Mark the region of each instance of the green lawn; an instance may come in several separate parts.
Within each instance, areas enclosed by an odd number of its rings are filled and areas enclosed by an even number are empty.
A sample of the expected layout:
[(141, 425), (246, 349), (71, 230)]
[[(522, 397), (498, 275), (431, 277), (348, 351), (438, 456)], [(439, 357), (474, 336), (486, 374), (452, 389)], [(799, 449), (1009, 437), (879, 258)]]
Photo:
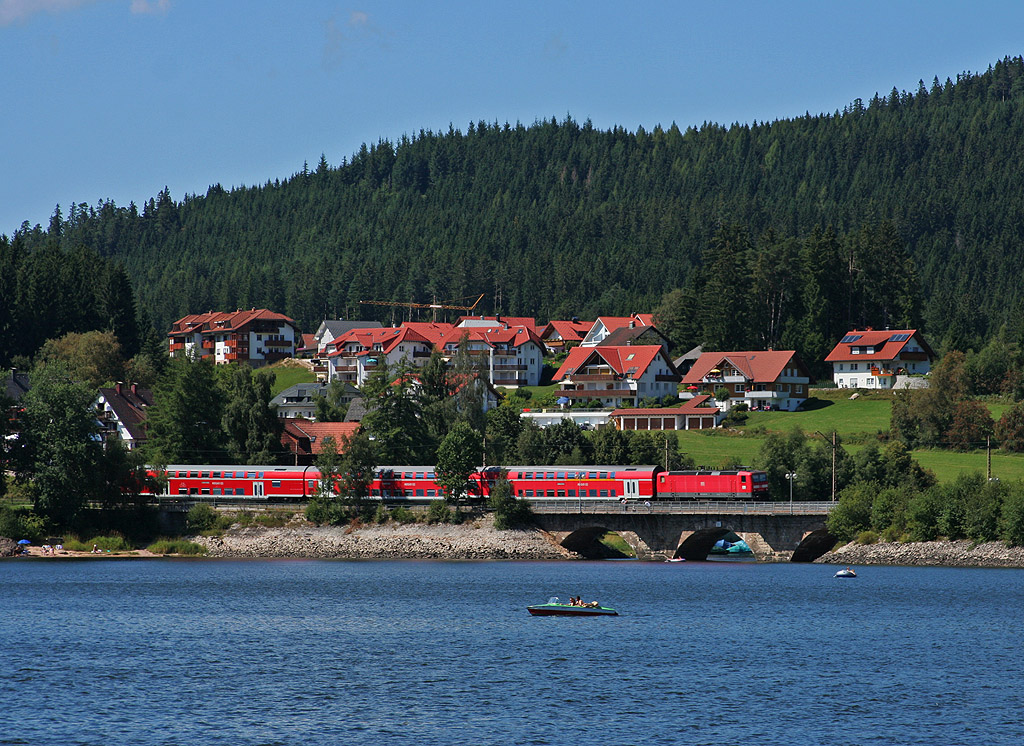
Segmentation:
[(864, 396), (852, 401), (847, 396), (831, 396), (829, 391), (825, 396), (816, 394), (807, 401), (800, 412), (750, 412), (745, 428), (762, 427), (770, 431), (787, 432), (797, 427), (808, 433), (818, 431), (828, 434), (834, 429), (841, 437), (861, 433), (888, 432), (891, 410), (891, 395), (883, 397)]
[(282, 391), (298, 383), (311, 383), (316, 381), (316, 375), (311, 371), (304, 367), (298, 366), (277, 366), (269, 368), (276, 374), (276, 379), (272, 389), (272, 395), (276, 396)]

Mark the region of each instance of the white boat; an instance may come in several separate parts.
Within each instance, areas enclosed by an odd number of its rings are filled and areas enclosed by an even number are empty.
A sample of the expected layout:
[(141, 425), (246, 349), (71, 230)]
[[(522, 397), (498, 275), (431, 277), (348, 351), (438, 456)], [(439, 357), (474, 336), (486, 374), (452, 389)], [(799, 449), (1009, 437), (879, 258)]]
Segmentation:
[(839, 578), (853, 578), (857, 577), (856, 573), (852, 568), (847, 567), (838, 571), (834, 574), (834, 577)]

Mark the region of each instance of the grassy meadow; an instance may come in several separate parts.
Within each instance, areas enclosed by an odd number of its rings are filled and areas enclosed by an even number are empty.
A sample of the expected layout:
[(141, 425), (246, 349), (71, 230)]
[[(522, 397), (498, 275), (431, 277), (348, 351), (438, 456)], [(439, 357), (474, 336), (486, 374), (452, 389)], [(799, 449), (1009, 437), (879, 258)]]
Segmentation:
[[(888, 432), (891, 408), (891, 392), (864, 392), (856, 399), (851, 399), (849, 390), (815, 390), (803, 410), (798, 412), (751, 412), (746, 424), (734, 431), (689, 431), (677, 433), (681, 451), (692, 456), (697, 464), (717, 467), (754, 463), (765, 436), (771, 432), (786, 433), (798, 426), (808, 435), (818, 432), (829, 438), (834, 429), (845, 442), (843, 446), (849, 453), (856, 453), (877, 435)], [(918, 449), (912, 453), (922, 466), (932, 470), (940, 482), (952, 481), (961, 473), (978, 471), (986, 473), (988, 456), (983, 448), (965, 453), (935, 449)], [(1024, 479), (1024, 454), (1010, 454), (994, 450), (991, 459), (992, 476), (1007, 480)], [(986, 404), (995, 420), (1009, 408), (1008, 404)]]

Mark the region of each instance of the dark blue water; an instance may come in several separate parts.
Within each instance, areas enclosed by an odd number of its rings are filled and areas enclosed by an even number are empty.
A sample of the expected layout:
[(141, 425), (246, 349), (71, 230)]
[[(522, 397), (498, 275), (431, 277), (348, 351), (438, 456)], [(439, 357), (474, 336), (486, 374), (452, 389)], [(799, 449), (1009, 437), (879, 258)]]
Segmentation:
[[(1024, 571), (864, 567), (856, 580), (835, 580), (832, 567), (743, 563), (513, 563), (118, 561), (14, 561), (0, 562), (0, 744), (985, 744), (1024, 744), (1024, 676), (1018, 671), (1024, 633)], [(578, 594), (618, 608), (621, 617), (579, 619), (529, 617), (526, 605)]]

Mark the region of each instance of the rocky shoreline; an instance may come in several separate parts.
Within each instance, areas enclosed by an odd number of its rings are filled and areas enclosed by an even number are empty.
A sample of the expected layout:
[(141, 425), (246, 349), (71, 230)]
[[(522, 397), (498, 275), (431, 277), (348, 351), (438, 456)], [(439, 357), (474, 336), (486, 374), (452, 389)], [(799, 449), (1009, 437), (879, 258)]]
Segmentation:
[(254, 558), (384, 559), (491, 560), (548, 560), (577, 558), (574, 554), (562, 548), (540, 531), (497, 531), (488, 517), (458, 526), (417, 524), (392, 526), (342, 527), (319, 527), (308, 524), (273, 528), (254, 527), (234, 528), (219, 537), (190, 537), (194, 541), (206, 547), (210, 558)]
[(905, 543), (881, 542), (867, 545), (852, 543), (835, 548), (814, 562), (849, 565), (935, 566), (940, 567), (999, 567), (1024, 568), (1024, 547), (1008, 547), (1000, 542), (976, 544), (966, 540)]

